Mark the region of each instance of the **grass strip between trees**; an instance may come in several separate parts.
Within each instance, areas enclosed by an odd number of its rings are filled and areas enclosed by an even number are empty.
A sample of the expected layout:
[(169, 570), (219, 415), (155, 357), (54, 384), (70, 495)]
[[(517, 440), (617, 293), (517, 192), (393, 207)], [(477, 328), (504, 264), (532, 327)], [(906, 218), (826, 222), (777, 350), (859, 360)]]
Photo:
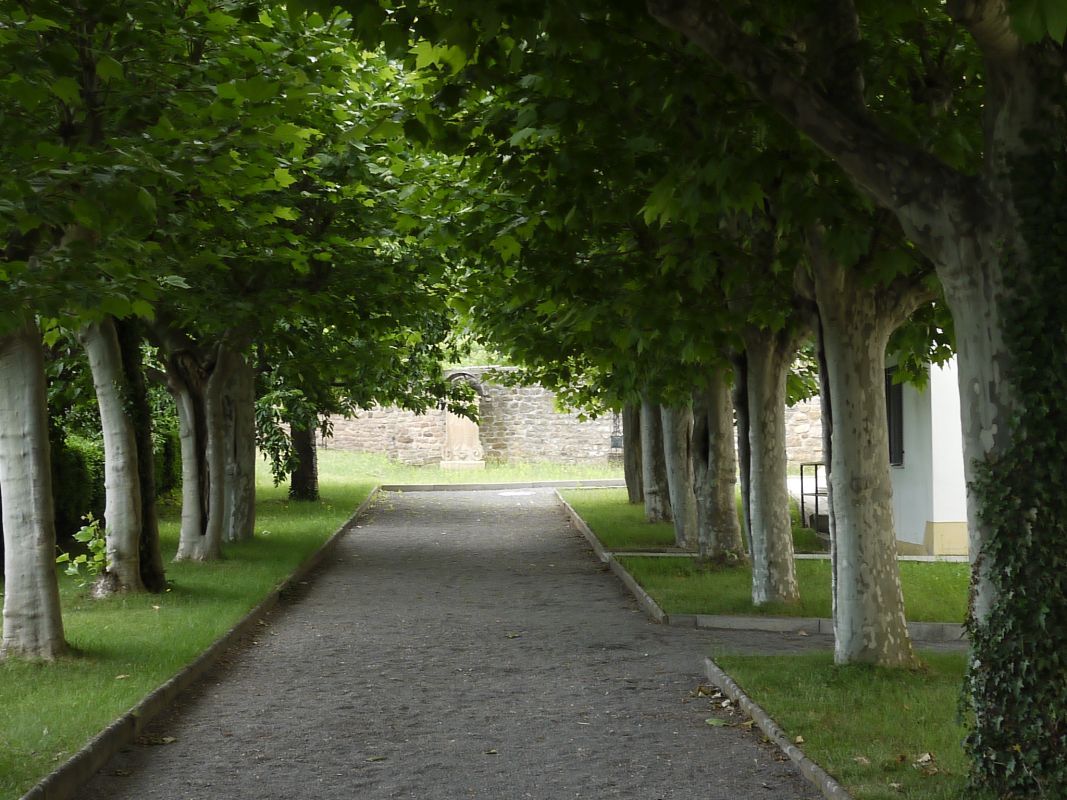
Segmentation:
[[(797, 605), (770, 604), (757, 608), (751, 603), (751, 569), (747, 565), (735, 566), (704, 565), (689, 556), (667, 557), (643, 557), (639, 556), (618, 556), (619, 561), (668, 614), (747, 615), (819, 617), (832, 617), (831, 572), (829, 560), (800, 560), (796, 564), (801, 600)], [(561, 492), (608, 550), (670, 549), (674, 541), (673, 525), (666, 523), (649, 523), (644, 520), (642, 507), (628, 503), (625, 489), (572, 489)], [(969, 564), (953, 562), (899, 562), (906, 614), (909, 621), (962, 623), (966, 613), (970, 574)], [(822, 543), (812, 530), (800, 526), (798, 517), (794, 516), (794, 541), (798, 553), (817, 548)]]
[[(54, 664), (0, 662), (0, 798), (17, 798), (83, 746), (93, 736), (188, 664), (238, 621), (336, 531), (368, 495), (376, 482), (329, 465), (321, 473), (322, 501), (293, 503), (285, 497), (285, 488), (260, 484), (255, 540), (226, 547), (224, 560), (213, 564), (167, 563), (168, 590), (162, 595), (121, 596), (95, 601), (70, 578), (60, 575), (66, 636), (76, 653)], [(160, 527), (165, 558), (177, 550), (177, 511), (170, 511)]]
[(957, 712), (966, 659), (965, 653), (926, 653), (921, 653), (925, 665), (922, 670), (894, 670), (862, 666), (834, 666), (831, 653), (772, 656), (715, 655), (716, 662), (780, 725), (790, 739), (802, 737), (801, 749), (844, 785), (857, 800), (956, 800), (964, 795), (969, 763), (961, 744), (966, 732)]
[[(606, 549), (614, 551), (629, 551), (674, 549), (675, 534), (672, 523), (649, 523), (645, 520), (642, 506), (629, 504), (626, 489), (607, 488), (561, 490), (561, 494), (589, 525)], [(791, 516), (795, 553), (822, 553), (827, 551), (827, 544), (814, 530), (802, 526), (796, 504), (791, 503)], [(740, 497), (738, 497), (738, 507), (740, 516)]]
[[(757, 608), (751, 601), (751, 568), (746, 565), (734, 567), (706, 566), (689, 557), (658, 557), (622, 556), (617, 559), (668, 614), (700, 614), (831, 617), (831, 568), (828, 560), (803, 560), (795, 562), (801, 601), (795, 605), (769, 604)], [(909, 621), (962, 623), (965, 617), (970, 573), (968, 564), (948, 562), (899, 562), (906, 616)]]

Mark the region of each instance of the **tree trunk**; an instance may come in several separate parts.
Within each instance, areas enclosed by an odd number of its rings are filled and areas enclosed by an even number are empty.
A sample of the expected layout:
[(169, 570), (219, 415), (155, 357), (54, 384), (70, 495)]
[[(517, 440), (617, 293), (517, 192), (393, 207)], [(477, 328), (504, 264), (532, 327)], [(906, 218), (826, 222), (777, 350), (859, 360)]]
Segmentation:
[(127, 390), (128, 407), (132, 420), (136, 444), (141, 502), (141, 521), (139, 551), (140, 580), (147, 590), (158, 593), (166, 589), (166, 580), (159, 538), (152, 430), (152, 412), (145, 377), (141, 350), (142, 338), (140, 324), (136, 319), (115, 320), (116, 332), (121, 352)]
[(763, 331), (749, 330), (745, 336), (748, 371), (748, 394), (750, 421), (751, 466), (750, 471), (753, 602), (756, 606), (771, 603), (793, 603), (799, 600), (795, 569), (787, 484), (787, 468), (784, 413), (786, 401), (786, 377), (793, 352), (792, 337), (783, 332), (775, 334)]
[(0, 503), (2, 507), (4, 550), (4, 592), (2, 640), (0, 644), (0, 658), (17, 657), (52, 660), (66, 652), (55, 565), (55, 537), (43, 351), (39, 333), (34, 322), (27, 320), (18, 329), (0, 337)]
[(319, 499), (319, 490), (316, 447), (314, 427), (294, 422), (290, 422), (293, 451), (298, 463), (291, 474), (289, 496), (294, 499), (311, 501)]
[(739, 483), (741, 496), (742, 530), (747, 552), (750, 558), (753, 551), (751, 528), (752, 513), (751, 490), (751, 422), (749, 410), (748, 383), (748, 364), (747, 357), (743, 351), (734, 358), (734, 367), (735, 383), (733, 391), (733, 403), (736, 420), (736, 435)]
[[(833, 422), (833, 406), (830, 388), (825, 344), (821, 319), (817, 319), (817, 339), (820, 391), (820, 415), (822, 439), (824, 472), (826, 484), (828, 531), (830, 543), (832, 618), (836, 619), (838, 614), (837, 609), (838, 596), (837, 585), (837, 560), (838, 550), (836, 540), (836, 524), (833, 506), (833, 490), (830, 482), (833, 448), (832, 426)], [(813, 527), (818, 528), (818, 519)]]
[(692, 410), (687, 407), (677, 407), (661, 406), (661, 419), (668, 490), (674, 523), (676, 546), (686, 550), (696, 545), (697, 526), (697, 513), (691, 447), (693, 420)]
[(622, 422), (624, 441), (624, 472), (629, 504), (639, 504), (643, 502), (644, 496), (642, 478), (642, 456), (640, 422), (641, 409), (639, 405), (633, 404), (626, 404), (623, 409), (622, 416)]
[(894, 287), (871, 286), (864, 276), (818, 254), (813, 261), (832, 411), (831, 498), (834, 523), (834, 598), (835, 662), (840, 663), (866, 663), (891, 667), (916, 665), (907, 629), (899, 573), (893, 515), (885, 393), (885, 350), (891, 333), (918, 302), (892, 301), (899, 293)]
[(694, 392), (693, 412), (694, 416), (693, 449), (695, 494), (697, 503), (697, 541), (700, 558), (705, 560), (744, 559), (744, 549), (736, 501), (737, 458), (735, 449), (733, 407), (730, 388), (723, 369), (717, 368), (710, 371), (707, 389)]
[(232, 358), (228, 350), (219, 345), (211, 362), (203, 364), (189, 352), (172, 353), (167, 360), (168, 381), (177, 402), (182, 453), (183, 498), (181, 532), (176, 560), (216, 560), (220, 558), (225, 515), (225, 417), (222, 398), (223, 390), (232, 373)]
[(102, 322), (86, 324), (78, 334), (87, 355), (95, 388), (100, 415), (105, 457), (104, 466), (106, 500), (105, 509), (106, 552), (108, 565), (105, 574), (98, 583), (98, 592), (129, 591), (135, 592), (144, 591), (140, 567), (141, 516), (142, 506), (137, 441), (132, 418), (126, 411), (127, 394), (122, 355), (113, 319), (107, 316)]
[(234, 367), (231, 381), (225, 390), (223, 401), (226, 419), (225, 472), (225, 522), (224, 539), (231, 542), (251, 540), (254, 534), (255, 520), (255, 465), (256, 453), (255, 430), (255, 374), (251, 363), (239, 355), (233, 355)]
[(671, 513), (664, 452), (662, 427), (659, 406), (643, 398), (640, 415), (641, 450), (642, 460), (642, 482), (646, 522), (671, 521)]

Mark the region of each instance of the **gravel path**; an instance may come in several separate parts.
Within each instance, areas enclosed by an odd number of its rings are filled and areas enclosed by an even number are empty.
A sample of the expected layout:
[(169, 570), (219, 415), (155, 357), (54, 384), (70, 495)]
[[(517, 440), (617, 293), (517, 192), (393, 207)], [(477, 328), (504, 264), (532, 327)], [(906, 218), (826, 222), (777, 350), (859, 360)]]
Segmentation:
[(422, 798), (544, 798), (812, 799), (818, 796), (787, 761), (746, 729), (707, 726), (711, 703), (692, 694), (702, 681), (702, 659), (717, 641), (730, 650), (819, 646), (795, 637), (683, 630), (650, 624), (565, 521), (550, 492), (542, 490), (385, 494), (300, 597), (272, 616), (258, 637), (188, 696), (152, 733), (159, 745), (142, 744), (122, 753), (80, 793), (86, 800), (177, 798)]

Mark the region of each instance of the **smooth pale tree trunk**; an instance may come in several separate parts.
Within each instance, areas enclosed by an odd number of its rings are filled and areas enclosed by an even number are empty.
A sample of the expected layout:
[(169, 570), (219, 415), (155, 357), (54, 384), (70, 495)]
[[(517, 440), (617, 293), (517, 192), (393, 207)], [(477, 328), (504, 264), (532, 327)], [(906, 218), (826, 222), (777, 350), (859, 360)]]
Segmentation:
[(736, 445), (738, 464), (739, 485), (741, 497), (741, 525), (746, 548), (750, 558), (753, 551), (751, 528), (752, 511), (751, 492), (751, 453), (750, 434), (751, 428), (749, 410), (748, 385), (748, 364), (746, 354), (742, 351), (733, 358), (735, 380), (732, 394), (736, 424)]
[(697, 516), (697, 541), (700, 558), (705, 560), (744, 559), (744, 547), (736, 502), (737, 460), (735, 446), (733, 403), (730, 389), (724, 369), (714, 369), (709, 372), (707, 388), (694, 392), (693, 409), (694, 420), (693, 443), (694, 482)]
[(796, 603), (800, 598), (796, 579), (787, 483), (787, 463), (785, 441), (786, 377), (794, 351), (792, 336), (786, 332), (772, 333), (764, 331), (750, 330), (745, 334), (750, 430), (751, 464), (750, 471), (752, 563), (752, 596), (755, 606), (773, 603)]
[(659, 406), (644, 398), (641, 407), (640, 420), (643, 496), (646, 521), (651, 522), (671, 521), (671, 512), (663, 443), (663, 434)]
[(660, 406), (665, 463), (669, 496), (675, 532), (675, 543), (678, 548), (689, 549), (696, 545), (697, 527), (697, 513), (691, 447), (693, 420), (692, 410), (688, 406)]
[(254, 534), (255, 518), (255, 374), (251, 362), (235, 354), (232, 378), (224, 393), (223, 400), (226, 424), (225, 437), (225, 506), (224, 539), (231, 542), (251, 540)]
[(907, 630), (899, 572), (893, 514), (885, 393), (885, 350), (891, 334), (923, 298), (913, 285), (900, 280), (891, 286), (872, 286), (861, 272), (847, 269), (813, 247), (813, 265), (832, 415), (832, 444), (829, 479), (832, 489), (829, 497), (834, 523), (833, 537), (835, 662), (840, 663), (866, 663), (891, 667), (917, 664)]
[(87, 355), (99, 407), (104, 449), (105, 507), (105, 531), (107, 568), (94, 589), (99, 595), (118, 591), (133, 592), (144, 591), (140, 566), (141, 520), (142, 506), (137, 440), (133, 417), (126, 412), (126, 378), (120, 346), (114, 322), (109, 316), (100, 322), (86, 324), (78, 334)]
[(0, 337), (0, 503), (2, 507), (4, 563), (3, 629), (0, 644), (0, 658), (14, 657), (53, 660), (66, 652), (55, 564), (56, 546), (47, 415), (46, 384), (41, 339), (35, 323), (28, 318), (15, 330)]
[(290, 422), (293, 451), (298, 463), (290, 475), (290, 487), (289, 496), (294, 499), (311, 501), (319, 499), (319, 492), (316, 445), (314, 428), (295, 422)]
[(640, 422), (641, 406), (634, 404), (625, 404), (622, 413), (622, 422), (624, 442), (624, 474), (627, 490), (629, 504), (641, 504), (644, 499), (642, 477), (642, 456)]
[(214, 356), (202, 362), (187, 351), (169, 355), (167, 362), (168, 381), (177, 402), (181, 443), (183, 488), (182, 517), (179, 545), (175, 560), (207, 561), (220, 559), (225, 519), (225, 419), (223, 392), (232, 374), (235, 357), (228, 349), (220, 345), (214, 348)]
[(166, 578), (159, 538), (152, 430), (152, 412), (145, 376), (141, 349), (142, 337), (140, 321), (131, 319), (115, 321), (116, 332), (121, 352), (126, 383), (128, 410), (132, 418), (137, 451), (141, 504), (141, 524), (139, 548), (140, 574), (142, 583), (149, 592), (162, 592), (166, 587)]

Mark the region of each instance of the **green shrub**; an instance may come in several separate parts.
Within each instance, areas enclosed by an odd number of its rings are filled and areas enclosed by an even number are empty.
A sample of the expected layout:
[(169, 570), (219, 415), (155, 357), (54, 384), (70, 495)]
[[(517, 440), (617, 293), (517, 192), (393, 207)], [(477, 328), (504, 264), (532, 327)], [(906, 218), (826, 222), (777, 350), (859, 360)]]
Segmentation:
[(73, 434), (67, 435), (53, 429), (52, 442), (52, 473), (57, 539), (67, 539), (82, 527), (82, 519), (87, 513), (102, 519), (105, 501), (104, 478), (104, 455), (102, 442)]
[(178, 431), (173, 428), (153, 430), (154, 469), (156, 496), (160, 497), (169, 494), (181, 485), (181, 464), (180, 441)]

